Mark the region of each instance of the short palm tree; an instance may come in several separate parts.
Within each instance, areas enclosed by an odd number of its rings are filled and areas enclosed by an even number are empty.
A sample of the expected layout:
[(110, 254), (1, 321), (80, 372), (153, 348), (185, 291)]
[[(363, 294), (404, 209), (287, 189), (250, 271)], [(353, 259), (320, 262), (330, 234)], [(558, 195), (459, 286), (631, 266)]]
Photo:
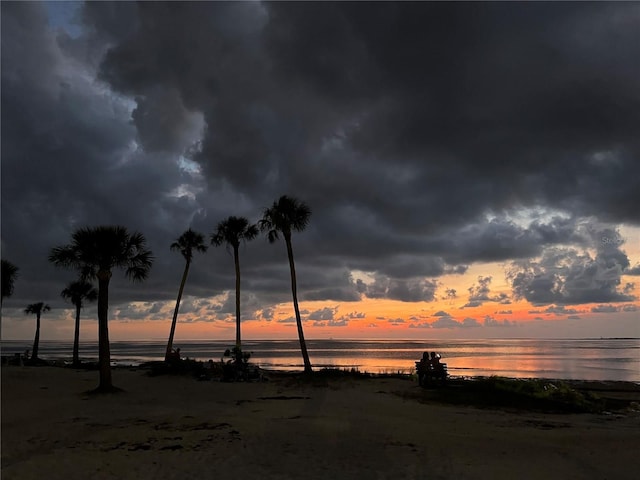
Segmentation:
[(88, 281), (94, 279), (98, 279), (98, 326), (100, 382), (96, 392), (110, 392), (116, 390), (112, 383), (108, 329), (108, 314), (109, 286), (113, 269), (124, 269), (127, 277), (134, 282), (146, 280), (154, 259), (146, 246), (146, 239), (141, 233), (135, 232), (130, 233), (125, 227), (119, 226), (82, 227), (72, 233), (70, 244), (52, 248), (49, 259), (54, 265), (78, 270), (81, 278)]
[[(17, 279), (19, 268), (7, 260), (3, 259), (1, 261), (1, 286), (0, 311), (5, 297), (9, 297), (13, 294), (14, 288), (15, 279)], [(1, 310), (0, 312), (0, 341), (2, 337), (1, 330)]]
[(203, 234), (196, 232), (189, 228), (170, 246), (171, 250), (180, 252), (186, 261), (185, 267), (179, 289), (168, 341), (165, 356), (166, 363), (170, 360), (177, 320), (181, 299), (193, 257), (194, 250), (202, 253), (206, 252), (208, 247), (205, 242), (205, 238)]
[(98, 297), (98, 292), (91, 283), (83, 280), (78, 280), (69, 283), (65, 289), (61, 291), (61, 296), (65, 299), (69, 300), (76, 308), (75, 328), (74, 333), (73, 354), (72, 363), (74, 367), (80, 366), (79, 355), (79, 343), (80, 321), (80, 314), (84, 300), (91, 302), (95, 301)]
[(295, 198), (283, 195), (269, 208), (265, 209), (262, 220), (260, 222), (260, 229), (267, 232), (269, 242), (274, 243), (278, 238), (280, 232), (285, 240), (288, 255), (291, 277), (291, 286), (298, 333), (304, 364), (304, 369), (305, 373), (310, 373), (312, 369), (308, 354), (304, 337), (300, 313), (298, 305), (295, 267), (291, 239), (292, 231), (302, 231), (307, 227), (311, 214), (310, 208), (303, 202)]
[(241, 241), (246, 241), (254, 239), (259, 233), (257, 225), (251, 225), (247, 219), (243, 217), (230, 216), (225, 220), (219, 222), (214, 233), (211, 236), (211, 244), (218, 246), (225, 244), (233, 248), (236, 281), (235, 285), (236, 305), (236, 348), (241, 349), (241, 325), (240, 302), (240, 279), (239, 249)]
[(31, 304), (24, 309), (25, 314), (36, 314), (36, 329), (33, 347), (32, 351), (31, 360), (37, 360), (38, 358), (39, 341), (40, 333), (40, 322), (42, 313), (50, 311), (50, 306), (41, 302), (37, 303)]

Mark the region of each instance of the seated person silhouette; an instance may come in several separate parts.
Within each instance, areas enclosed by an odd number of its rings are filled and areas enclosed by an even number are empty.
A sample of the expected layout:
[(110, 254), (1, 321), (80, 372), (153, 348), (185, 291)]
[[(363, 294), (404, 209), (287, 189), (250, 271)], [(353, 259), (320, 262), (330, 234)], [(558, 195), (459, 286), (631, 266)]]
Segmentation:
[(430, 368), (429, 352), (424, 351), (421, 360), (417, 364), (417, 369), (419, 384), (421, 387), (425, 383), (426, 379), (426, 375), (427, 375)]
[(181, 359), (180, 348), (176, 348), (178, 349), (172, 349), (169, 356), (169, 361), (172, 362), (179, 362)]
[(429, 361), (432, 370), (439, 371), (442, 369), (442, 365), (440, 363), (440, 355), (436, 354), (435, 352), (431, 352), (431, 357)]

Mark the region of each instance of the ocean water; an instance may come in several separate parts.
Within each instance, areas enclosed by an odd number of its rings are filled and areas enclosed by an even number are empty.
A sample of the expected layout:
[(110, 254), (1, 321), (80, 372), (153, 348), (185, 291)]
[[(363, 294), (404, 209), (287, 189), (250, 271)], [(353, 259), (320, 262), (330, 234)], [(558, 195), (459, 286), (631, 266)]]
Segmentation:
[[(496, 375), (517, 378), (535, 378), (640, 381), (640, 338), (626, 339), (520, 339), (404, 341), (392, 340), (308, 340), (307, 345), (311, 362), (315, 369), (326, 367), (355, 369), (372, 373), (412, 372), (423, 351), (434, 351), (439, 353), (452, 376), (464, 377)], [(266, 369), (287, 370), (302, 370), (303, 365), (298, 340), (244, 340), (243, 350), (251, 353), (251, 361)], [(162, 360), (166, 346), (165, 341), (113, 341), (111, 345), (111, 358), (114, 365), (136, 365), (149, 361)], [(225, 349), (233, 346), (231, 341), (181, 341), (174, 346), (181, 348), (181, 356), (201, 360), (220, 360)], [(40, 341), (39, 357), (47, 360), (60, 359), (71, 360), (72, 342)], [(30, 341), (2, 341), (2, 355), (21, 353), (32, 346)], [(80, 356), (83, 361), (96, 361), (98, 356), (97, 342), (80, 343)]]

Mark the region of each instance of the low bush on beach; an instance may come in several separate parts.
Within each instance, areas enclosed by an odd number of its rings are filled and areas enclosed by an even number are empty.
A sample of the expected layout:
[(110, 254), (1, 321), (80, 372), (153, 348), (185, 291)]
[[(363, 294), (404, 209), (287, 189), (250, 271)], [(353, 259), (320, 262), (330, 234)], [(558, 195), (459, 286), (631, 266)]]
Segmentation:
[(536, 411), (573, 413), (602, 411), (604, 407), (602, 400), (590, 393), (582, 393), (574, 389), (565, 382), (539, 379), (512, 379), (501, 377), (494, 376), (489, 377), (451, 382), (450, 387), (425, 391), (425, 397), (446, 403), (461, 404), (487, 408), (493, 407), (523, 409)]
[(168, 361), (146, 363), (142, 366), (149, 370), (148, 375), (152, 376), (165, 375), (187, 375), (192, 376), (199, 380), (217, 380), (225, 382), (236, 382), (261, 381), (265, 379), (259, 367), (249, 363), (250, 352), (243, 352), (239, 347), (234, 347), (225, 351), (220, 361), (215, 362), (211, 360), (203, 362), (186, 358), (175, 358)]

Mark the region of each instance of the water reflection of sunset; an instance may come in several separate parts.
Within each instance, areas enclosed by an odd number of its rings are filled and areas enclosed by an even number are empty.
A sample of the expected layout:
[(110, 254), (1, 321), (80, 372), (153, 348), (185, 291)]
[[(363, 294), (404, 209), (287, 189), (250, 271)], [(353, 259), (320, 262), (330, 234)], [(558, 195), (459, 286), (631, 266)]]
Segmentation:
[[(412, 341), (336, 341), (333, 347), (331, 341), (311, 341), (309, 345), (310, 358), (316, 368), (343, 368), (373, 373), (413, 373), (416, 361), (420, 359), (423, 351), (434, 351), (442, 355), (442, 362), (447, 364), (451, 376), (489, 376), (493, 375), (523, 378), (569, 378), (604, 379), (613, 377), (617, 379), (638, 380), (637, 364), (640, 345), (638, 340), (522, 340), (434, 340), (422, 342)], [(287, 350), (266, 353), (258, 351), (254, 352), (255, 361), (267, 367), (286, 370), (300, 369), (301, 359), (295, 345), (290, 344)], [(615, 347), (615, 356), (610, 355)], [(352, 347), (345, 350), (345, 344)]]

